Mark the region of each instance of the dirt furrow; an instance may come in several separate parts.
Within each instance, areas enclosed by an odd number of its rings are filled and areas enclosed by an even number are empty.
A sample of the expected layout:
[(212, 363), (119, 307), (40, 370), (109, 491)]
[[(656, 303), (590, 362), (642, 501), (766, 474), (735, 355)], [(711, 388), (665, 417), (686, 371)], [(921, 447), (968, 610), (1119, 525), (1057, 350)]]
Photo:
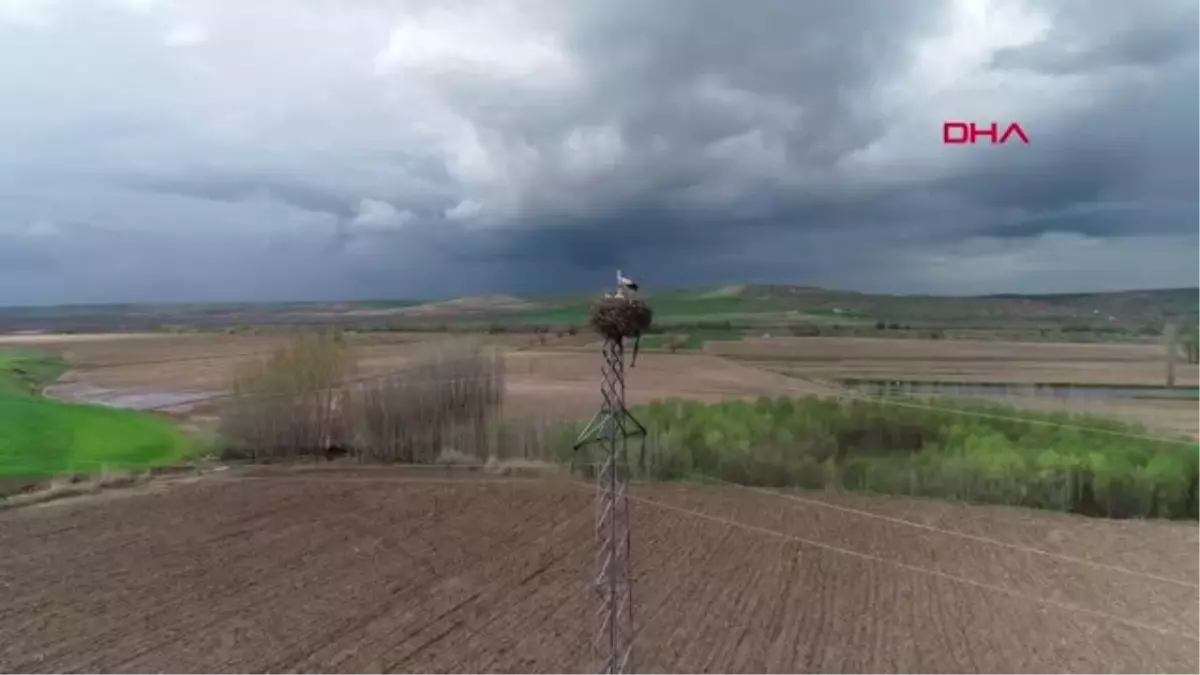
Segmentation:
[[(392, 633), (397, 639), (389, 646), (382, 650), (379, 657), (387, 670), (425, 671), (424, 663), (435, 656), (429, 652), (436, 647), (439, 653), (454, 654), (455, 661), (470, 670), (470, 661), (462, 662), (465, 656), (454, 652), (453, 645), (458, 638), (478, 634), (486, 634), (489, 649), (497, 635), (508, 635), (502, 626), (495, 626), (497, 620), (507, 620), (506, 615), (513, 610), (511, 605), (498, 606), (516, 590), (513, 604), (519, 604), (523, 598), (536, 593), (538, 589), (533, 583), (553, 564), (572, 554), (569, 542), (585, 540), (591, 526), (590, 513), (581, 518), (577, 517), (554, 528), (525, 547), (470, 576), (463, 593), (452, 595), (448, 598), (435, 596), (429, 598), (428, 611), (434, 615), (433, 621), (408, 623), (396, 627)], [(499, 582), (488, 583), (493, 578)]]
[(684, 657), (692, 642), (691, 634), (709, 618), (704, 609), (711, 601), (711, 591), (717, 580), (730, 571), (726, 568), (737, 563), (722, 553), (731, 548), (737, 550), (754, 540), (731, 529), (712, 531), (708, 528), (707, 532), (702, 529), (696, 540), (709, 550), (700, 552), (694, 563), (679, 565), (677, 586), (654, 615), (650, 625), (660, 626), (664, 629), (657, 635), (647, 636), (646, 641), (655, 643), (656, 662), (666, 670), (677, 671), (679, 661)]
[[(779, 597), (776, 593), (780, 586), (779, 568), (774, 565), (755, 565), (754, 573), (745, 574), (745, 583), (733, 599), (734, 606), (730, 608), (730, 628), (713, 641), (713, 649), (708, 658), (711, 665), (721, 664), (725, 670), (741, 673), (762, 669), (760, 664), (751, 668), (751, 660), (762, 654), (763, 625), (769, 615), (763, 608)], [(773, 552), (782, 544), (763, 540), (761, 560), (771, 560)]]
[[(660, 510), (647, 508), (636, 502), (632, 506), (632, 517), (635, 523), (635, 540), (641, 544), (635, 548), (633, 562), (635, 619), (636, 631), (633, 650), (640, 669), (650, 672), (659, 672), (667, 669), (663, 659), (669, 656), (663, 648), (675, 626), (663, 620), (663, 614), (679, 599), (690, 592), (684, 587), (707, 574), (707, 564), (720, 552), (720, 544), (729, 533), (715, 532), (705, 523)], [(600, 622), (594, 616), (589, 622), (589, 638)]]
[[(451, 570), (447, 567), (434, 565), (439, 557), (424, 557), (419, 569), (405, 569), (387, 561), (372, 574), (347, 574), (347, 582), (334, 593), (320, 597), (319, 602), (310, 606), (321, 610), (306, 625), (296, 626), (290, 633), (303, 636), (318, 630), (323, 633), (323, 640), (299, 640), (289, 661), (271, 664), (272, 670), (286, 670), (300, 664), (327, 644), (354, 638), (366, 624), (396, 611), (396, 606), (431, 581), (435, 581)], [(443, 542), (458, 542), (448, 559), (463, 567), (479, 565), (495, 555), (505, 555), (521, 546), (521, 534), (544, 524), (538, 517), (547, 513), (532, 508), (522, 515), (522, 508), (514, 508), (502, 517), (510, 522), (506, 528), (500, 520), (494, 527), (507, 529), (510, 539), (502, 545), (470, 545), (470, 528), (444, 529), (438, 533)], [(413, 555), (413, 544), (424, 545), (424, 533), (419, 537), (407, 537), (396, 541)], [(436, 532), (438, 527), (429, 527), (420, 532)], [(487, 526), (487, 522), (474, 521), (474, 525)], [(438, 550), (429, 548), (433, 555), (437, 556)]]
[[(751, 493), (736, 487), (714, 499), (698, 499), (693, 493), (676, 504), (719, 517), (737, 502), (760, 505), (748, 510), (744, 524), (771, 528), (779, 524), (781, 532), (821, 544), (881, 558), (895, 564), (918, 567), (995, 586), (1047, 602), (1077, 606), (1089, 611), (1116, 614), (1127, 620), (1155, 625), (1184, 635), (1200, 632), (1200, 606), (1190, 600), (1196, 592), (1184, 596), (1176, 585), (1017, 551), (1001, 555), (996, 547), (947, 534), (913, 530), (890, 523), (806, 507), (765, 494)], [(785, 521), (772, 516), (782, 508), (790, 515)]]
[(492, 575), (499, 573), (506, 561), (531, 549), (539, 549), (546, 537), (580, 522), (579, 507), (588, 505), (574, 494), (565, 494), (572, 508), (550, 509), (539, 512), (556, 517), (554, 521), (522, 529), (514, 539), (514, 545), (502, 551), (493, 551), (493, 555), (481, 558), (478, 565), (465, 567), (458, 565), (443, 570), (441, 575), (431, 583), (406, 595), (403, 603), (361, 624), (353, 635), (328, 643), (297, 664), (295, 668), (303, 670), (316, 669), (357, 670), (369, 663), (371, 667), (385, 667), (390, 659), (403, 662), (403, 652), (393, 655), (398, 646), (438, 633), (442, 624), (454, 622), (454, 611), (468, 604), (482, 593)]
[[(592, 491), (564, 481), (441, 476), (428, 478), (385, 471), (265, 471), (185, 483), (130, 497), (96, 499), (0, 512), (0, 581), (9, 594), (0, 610), (0, 671), (313, 672), (416, 671), (574, 672), (594, 669), (591, 640), (597, 630)], [(831, 509), (798, 505), (736, 488), (637, 485), (632, 506), (636, 669), (641, 671), (716, 670), (731, 672), (1197, 672), (1197, 609), (1188, 587)], [(1024, 513), (1033, 534), (1023, 538), (1010, 510), (893, 500), (876, 509), (972, 533), (996, 523), (1014, 541), (1069, 542), (1054, 550), (1077, 556), (1093, 540), (1101, 551), (1121, 551), (1121, 565), (1183, 580), (1194, 574), (1195, 540), (1159, 523), (1086, 521)]]
[(809, 599), (806, 594), (807, 588), (804, 582), (804, 572), (800, 567), (800, 546), (793, 542), (781, 541), (775, 556), (775, 564), (782, 582), (778, 592), (771, 596), (773, 600), (768, 619), (764, 623), (761, 653), (761, 665), (755, 660), (748, 664), (753, 671), (766, 673), (788, 672), (794, 647), (797, 643), (800, 624), (795, 618), (797, 612), (801, 611)]
[[(594, 615), (600, 603), (593, 593), (578, 594), (578, 588), (592, 589), (596, 574), (596, 541), (589, 535), (568, 570), (561, 570), (565, 576), (554, 585), (568, 584), (564, 590), (577, 592), (557, 594), (552, 600), (546, 592), (538, 595), (553, 610), (543, 618), (527, 617), (525, 623), (513, 629), (520, 638), (510, 648), (493, 652), (491, 658), (481, 662), (473, 669), (479, 672), (528, 672), (539, 668), (544, 671), (590, 672), (595, 665), (591, 644), (600, 620)], [(633, 503), (634, 538), (638, 545), (634, 550), (633, 571), (634, 620), (641, 636), (648, 627), (653, 625), (653, 617), (643, 613), (649, 599), (664, 589), (674, 558), (669, 554), (680, 552), (677, 548), (664, 549), (680, 540), (678, 535), (687, 535), (678, 527), (687, 523), (664, 523), (673, 516), (659, 512), (639, 512)], [(634, 644), (634, 657), (641, 670), (645, 670), (643, 657), (649, 656), (643, 640)], [(547, 661), (540, 661), (529, 658), (530, 653), (546, 654)], [(593, 621), (580, 622), (578, 617), (593, 617)]]
[[(308, 645), (293, 651), (293, 659), (271, 664), (267, 670), (322, 669), (332, 654), (349, 649), (359, 655), (378, 659), (386, 648), (386, 643), (377, 648), (363, 644), (362, 633), (400, 617), (412, 617), (420, 614), (422, 602), (427, 598), (429, 586), (441, 583), (448, 575), (458, 570), (468, 574), (473, 569), (493, 565), (495, 561), (517, 555), (537, 541), (536, 533), (540, 530), (560, 527), (571, 515), (567, 509), (550, 508), (530, 510), (525, 518), (515, 517), (518, 512), (503, 509), (491, 511), (500, 518), (510, 521), (511, 526), (496, 525), (493, 531), (507, 535), (504, 545), (469, 543), (454, 552), (439, 551), (438, 561), (452, 561), (452, 566), (432, 564), (428, 567), (431, 574), (405, 577), (393, 585), (383, 587), (367, 582), (358, 584), (353, 597), (361, 596), (362, 602), (347, 605), (345, 596), (330, 595), (327, 603), (338, 613), (331, 621), (328, 612), (316, 618), (316, 625), (332, 629), (323, 640), (310, 640)], [(442, 538), (468, 542), (472, 539), (469, 530), (462, 530), (460, 536)], [(477, 521), (472, 525), (488, 527), (487, 521)], [(573, 495), (564, 495), (573, 502)]]

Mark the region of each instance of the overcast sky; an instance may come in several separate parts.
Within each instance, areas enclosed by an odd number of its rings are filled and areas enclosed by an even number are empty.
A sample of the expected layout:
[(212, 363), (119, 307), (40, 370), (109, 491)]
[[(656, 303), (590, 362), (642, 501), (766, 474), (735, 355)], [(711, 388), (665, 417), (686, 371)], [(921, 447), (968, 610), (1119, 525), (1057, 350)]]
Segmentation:
[[(768, 280), (891, 293), (1049, 292), (1197, 285), (1200, 250), (1198, 203), (1198, 5), (1188, 0), (0, 0), (0, 304), (126, 301), (345, 299), (588, 289), (609, 285), (616, 266), (652, 287)], [(1031, 143), (943, 145), (945, 120), (1019, 122)]]

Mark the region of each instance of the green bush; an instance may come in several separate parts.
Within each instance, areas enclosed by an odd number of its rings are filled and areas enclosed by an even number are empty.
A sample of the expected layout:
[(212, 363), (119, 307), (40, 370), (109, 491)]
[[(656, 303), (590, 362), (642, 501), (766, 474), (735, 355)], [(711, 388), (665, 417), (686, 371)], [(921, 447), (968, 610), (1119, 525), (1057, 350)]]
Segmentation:
[(650, 431), (643, 450), (636, 440), (631, 445), (631, 465), (642, 478), (661, 480), (713, 478), (747, 485), (844, 489), (1034, 507), (1110, 517), (1197, 518), (1197, 445), (1150, 440), (1110, 433), (1146, 434), (1143, 428), (1093, 416), (1030, 413), (986, 401), (938, 400), (934, 406), (897, 406), (865, 401), (783, 397), (709, 404), (669, 399), (636, 408), (633, 412)]

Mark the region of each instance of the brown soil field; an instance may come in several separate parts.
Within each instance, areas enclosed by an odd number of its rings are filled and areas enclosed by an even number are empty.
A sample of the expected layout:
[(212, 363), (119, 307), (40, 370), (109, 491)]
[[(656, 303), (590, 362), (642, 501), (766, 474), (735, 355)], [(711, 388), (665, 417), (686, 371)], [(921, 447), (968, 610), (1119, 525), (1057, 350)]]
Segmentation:
[[(64, 336), (50, 344), (35, 340), (13, 340), (6, 344), (16, 347), (52, 349), (62, 354), (73, 368), (59, 381), (66, 383), (81, 382), (94, 386), (139, 390), (188, 390), (219, 391), (227, 388), (234, 365), (249, 359), (260, 358), (286, 342), (289, 338), (277, 335), (188, 334), (184, 335), (147, 335), (134, 340), (118, 336), (107, 339), (94, 339), (90, 336)], [(475, 337), (452, 336), (433, 333), (369, 333), (348, 336), (360, 356), (360, 364), (365, 374), (378, 373), (401, 367), (422, 350), (432, 348), (449, 340), (459, 340), (506, 348), (529, 345), (529, 336), (497, 336)]]
[[(629, 403), (639, 404), (670, 397), (679, 397), (708, 401), (776, 395), (834, 394), (837, 388), (786, 376), (707, 354), (671, 354), (646, 352), (639, 355), (636, 365), (626, 369)], [(548, 418), (587, 415), (594, 411), (599, 401), (599, 354), (579, 351), (527, 350), (507, 353), (507, 375), (509, 402), (516, 410), (536, 411)]]
[[(709, 401), (765, 395), (844, 394), (836, 378), (922, 379), (1026, 383), (1057, 382), (1125, 384), (1162, 384), (1162, 347), (1142, 345), (1106, 345), (790, 337), (709, 343), (705, 353), (646, 350), (626, 373), (633, 403), (674, 396)], [(140, 335), (12, 336), (7, 345), (60, 350), (73, 366), (53, 392), (63, 397), (97, 387), (125, 394), (196, 392), (200, 397), (224, 391), (236, 363), (265, 354), (285, 340), (282, 336), (206, 334)], [(450, 340), (464, 340), (503, 349), (508, 367), (508, 405), (513, 415), (552, 419), (590, 414), (598, 403), (598, 354), (576, 344), (595, 339), (589, 335), (550, 337), (545, 346), (529, 335), (460, 336), (429, 333), (368, 333), (349, 336), (359, 353), (364, 376), (401, 368), (424, 351), (437, 348)], [(1145, 424), (1152, 432), (1200, 436), (1200, 421), (1193, 401), (1047, 397), (1029, 394), (1004, 397), (1005, 402), (1028, 409), (1093, 413)], [(166, 411), (211, 424), (211, 405), (183, 403)], [(1197, 384), (1197, 365), (1178, 364), (1179, 384)]]
[(0, 334), (0, 345), (16, 345), (21, 346), (54, 345), (65, 343), (107, 342), (131, 340), (160, 339), (165, 338), (162, 333), (131, 333), (98, 333), (78, 334), (56, 333), (26, 333)]
[[(705, 344), (706, 355), (645, 351), (640, 358), (644, 367), (690, 372), (698, 367), (722, 372), (715, 379), (727, 381), (741, 377), (763, 382), (762, 368), (814, 379), (862, 378), (1030, 383), (1055, 382), (1162, 385), (1164, 380), (1163, 347), (1154, 345), (1064, 344), (942, 340), (780, 337)], [(6, 336), (5, 345), (52, 348), (62, 352), (78, 371), (88, 373), (88, 382), (101, 386), (162, 386), (205, 388), (222, 385), (233, 362), (270, 351), (285, 338), (278, 336), (205, 334), (166, 335)], [(359, 349), (367, 372), (397, 367), (411, 357), (414, 344), (440, 344), (449, 339), (465, 339), (509, 349), (523, 362), (547, 360), (548, 365), (538, 367), (536, 375), (591, 377), (599, 357), (578, 345), (595, 341), (590, 335), (550, 337), (544, 347), (529, 335), (493, 335), (468, 338), (428, 333), (375, 333), (350, 336)], [(1200, 383), (1200, 367), (1194, 364), (1177, 363), (1177, 383), (1194, 386)], [(730, 357), (743, 362), (736, 367), (727, 359), (713, 357)], [(672, 364), (651, 366), (651, 362)]]
[[(851, 378), (1029, 383), (1044, 382), (1087, 384), (1128, 384), (1163, 385), (1165, 381), (1165, 348), (1159, 345), (1038, 343), (1026, 342), (853, 338), (802, 338), (781, 337), (748, 339), (738, 342), (710, 342), (705, 345), (705, 352), (763, 363), (797, 375), (828, 379)], [(1176, 365), (1176, 384), (1194, 386), (1200, 383), (1200, 365), (1183, 363), (1182, 355)]]
[[(211, 475), (0, 512), (0, 672), (581, 672), (594, 668), (589, 645), (595, 627), (593, 487), (562, 478), (514, 479), (396, 469), (299, 471), (256, 469)], [(636, 670), (652, 672), (1197, 672), (1197, 531), (1194, 524), (1104, 521), (1022, 510), (818, 494), (796, 499), (735, 488), (637, 485), (632, 489)]]
[[(287, 339), (277, 336), (180, 335), (106, 340), (59, 340), (55, 345), (73, 366), (55, 386), (56, 395), (68, 394), (74, 388), (100, 387), (125, 392), (185, 392), (218, 393), (227, 389), (235, 365), (267, 353)], [(501, 349), (506, 355), (511, 406), (515, 413), (536, 412), (543, 416), (587, 415), (597, 406), (599, 355), (589, 351), (553, 349), (554, 337), (547, 348), (530, 346), (531, 336), (509, 335), (467, 337), (420, 333), (406, 334), (379, 334), (352, 335), (364, 376), (389, 372), (450, 340), (463, 340)], [(637, 365), (626, 372), (634, 402), (681, 395), (709, 401), (741, 396), (834, 392), (834, 388), (803, 381), (708, 354), (669, 354), (647, 352), (640, 355)], [(37, 342), (14, 342), (14, 346), (35, 346)], [(563, 336), (564, 343), (581, 336)], [(191, 410), (194, 406), (182, 405), (179, 410)]]

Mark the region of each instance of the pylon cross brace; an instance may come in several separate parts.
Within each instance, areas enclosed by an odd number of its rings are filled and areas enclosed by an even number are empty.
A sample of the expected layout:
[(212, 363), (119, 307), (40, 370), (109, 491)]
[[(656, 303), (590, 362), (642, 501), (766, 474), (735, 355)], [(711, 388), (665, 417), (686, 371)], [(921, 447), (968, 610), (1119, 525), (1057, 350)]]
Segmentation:
[(632, 671), (633, 623), (630, 548), (630, 524), (627, 492), (629, 482), (628, 439), (638, 436), (641, 440), (640, 458), (644, 459), (646, 429), (625, 406), (624, 341), (618, 338), (604, 341), (601, 390), (602, 406), (582, 431), (573, 447), (572, 469), (579, 449), (596, 442), (603, 447), (603, 455), (597, 475), (596, 509), (597, 569), (594, 587), (600, 601), (598, 629), (593, 641), (593, 648), (601, 673), (626, 673)]

